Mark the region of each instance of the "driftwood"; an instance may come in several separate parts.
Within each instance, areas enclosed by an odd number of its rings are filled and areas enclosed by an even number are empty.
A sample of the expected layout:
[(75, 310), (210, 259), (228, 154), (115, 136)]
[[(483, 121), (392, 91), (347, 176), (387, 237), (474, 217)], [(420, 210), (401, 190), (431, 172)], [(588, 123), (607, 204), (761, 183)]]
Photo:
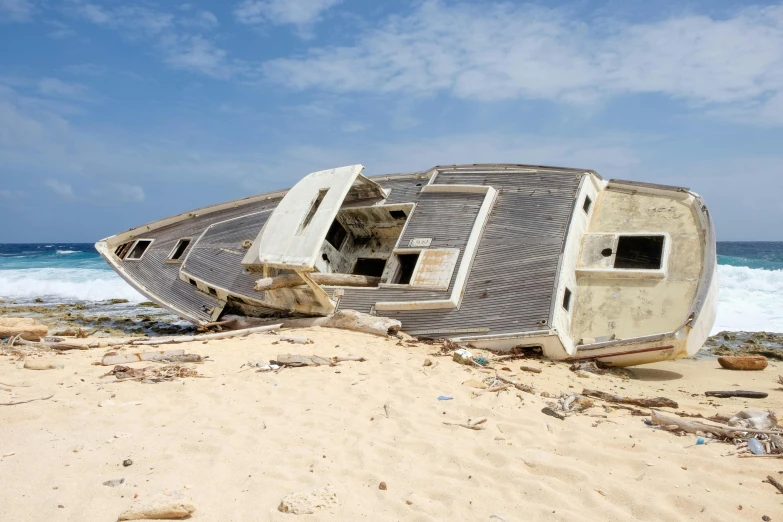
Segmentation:
[(32, 402), (40, 400), (47, 400), (53, 397), (53, 394), (49, 394), (51, 395), (25, 400), (16, 400), (5, 402), (0, 402), (0, 406), (10, 406), (15, 405)]
[[(347, 274), (331, 273), (310, 273), (309, 277), (315, 284), (326, 286), (374, 287), (380, 285), (380, 277)], [(282, 288), (288, 288), (305, 285), (305, 281), (297, 274), (286, 274), (278, 276), (265, 278), (257, 280), (254, 287), (254, 291), (260, 292)]]
[(62, 351), (69, 350), (87, 350), (89, 346), (83, 345), (73, 344), (62, 342), (47, 342), (43, 341), (39, 342), (28, 341), (21, 338), (16, 339), (11, 341), (12, 345), (15, 344), (40, 348), (45, 348)]
[(466, 423), (459, 423), (443, 422), (443, 424), (453, 426), (458, 426), (474, 430), (483, 430), (487, 427), (483, 424), (485, 424), (488, 418), (480, 418), (474, 421), (469, 421)]
[[(305, 328), (315, 326), (344, 329), (384, 336), (397, 334), (401, 327), (400, 321), (380, 316), (371, 315), (351, 310), (342, 310), (331, 315), (320, 317), (285, 319), (277, 318), (272, 321), (280, 323), (279, 328)], [(219, 326), (231, 329), (240, 328), (256, 327), (270, 324), (271, 320), (239, 316), (227, 315), (222, 322), (208, 323), (204, 326)]]
[(526, 366), (520, 366), (520, 370), (523, 371), (535, 373), (542, 373), (542, 370), (539, 368), (530, 367)]
[(694, 421), (668, 415), (662, 413), (656, 410), (652, 410), (651, 417), (652, 422), (661, 426), (675, 426), (679, 429), (694, 434), (698, 432), (709, 433), (722, 438), (730, 438), (735, 433), (779, 434), (779, 431), (765, 430), (761, 430), (743, 427), (733, 427), (725, 425), (712, 425), (699, 421)]
[(631, 398), (590, 389), (583, 389), (582, 394), (600, 399), (608, 402), (622, 404), (629, 404), (638, 406), (651, 408), (656, 407), (665, 407), (678, 408), (679, 406), (677, 402), (667, 398), (659, 397), (650, 399), (642, 398)]
[(279, 354), (274, 362), (282, 367), (322, 366), (331, 366), (338, 362), (345, 361), (365, 361), (364, 357), (351, 355), (328, 358), (315, 355), (310, 356), (290, 354)]
[(740, 458), (756, 458), (777, 459), (783, 459), (783, 454), (767, 454), (763, 455), (745, 454), (741, 454), (737, 456)]
[(769, 475), (768, 475), (765, 481), (766, 482), (772, 485), (778, 489), (780, 493), (783, 493), (783, 484), (782, 484), (773, 477)]
[(535, 390), (533, 386), (526, 385), (518, 383), (512, 381), (496, 375), (495, 378), (498, 380), (515, 387), (517, 389), (531, 394), (535, 394)]
[(135, 346), (169, 344), (176, 344), (190, 342), (212, 340), (237, 337), (241, 337), (256, 333), (266, 332), (279, 329), (283, 324), (273, 324), (259, 327), (209, 334), (203, 334), (188, 336), (177, 336), (115, 342), (104, 344), (96, 343), (88, 345), (90, 348), (118, 346), (125, 345)]
[(742, 398), (764, 398), (768, 397), (768, 393), (764, 392), (749, 391), (743, 390), (738, 390), (734, 391), (709, 391), (705, 392), (705, 396), (709, 396), (721, 398), (741, 397)]

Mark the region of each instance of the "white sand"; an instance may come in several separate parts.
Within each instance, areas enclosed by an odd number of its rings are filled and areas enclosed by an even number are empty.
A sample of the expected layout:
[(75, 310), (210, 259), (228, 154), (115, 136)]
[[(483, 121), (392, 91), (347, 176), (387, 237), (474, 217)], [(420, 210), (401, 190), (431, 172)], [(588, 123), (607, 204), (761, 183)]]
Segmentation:
[[(479, 395), (461, 382), (486, 375), (443, 358), (427, 355), (438, 348), (426, 345), (398, 346), (398, 340), (314, 327), (294, 332), (316, 340), (310, 345), (271, 344), (275, 339), (263, 336), (172, 346), (215, 359), (196, 368), (209, 378), (150, 384), (98, 378), (111, 368), (91, 365), (107, 350), (99, 349), (46, 356), (66, 366), (61, 370), (35, 371), (18, 368), (12, 357), (0, 357), (0, 383), (30, 382), (32, 388), (14, 388), (19, 398), (55, 393), (52, 399), (0, 408), (0, 454), (15, 453), (0, 459), (0, 521), (112, 521), (131, 504), (136, 493), (141, 500), (165, 492), (186, 491), (196, 508), (193, 521), (304, 520), (672, 520), (761, 520), (762, 515), (783, 517), (783, 495), (761, 480), (771, 474), (783, 479), (783, 460), (727, 457), (734, 447), (720, 443), (695, 446), (696, 436), (680, 437), (646, 427), (641, 418), (619, 410), (607, 414), (601, 406), (561, 421), (540, 413), (549, 398), (512, 391)], [(635, 396), (665, 396), (678, 400), (682, 411), (705, 414), (732, 414), (744, 408), (783, 408), (776, 378), (783, 370), (774, 362), (763, 372), (733, 372), (720, 369), (714, 360), (666, 362), (632, 370), (637, 379), (623, 380), (610, 375), (578, 378), (566, 365), (527, 360), (507, 363), (524, 381), (550, 393), (581, 391), (583, 386)], [(330, 356), (349, 353), (367, 356), (367, 362), (348, 362), (335, 367), (286, 369), (278, 374), (239, 370), (248, 359), (274, 359), (279, 352)], [(291, 493), (305, 493), (330, 484), (339, 501), (312, 515), (283, 514), (276, 510), (282, 498)], [(766, 400), (720, 399), (708, 400), (703, 391), (739, 388), (770, 392)], [(487, 429), (481, 432), (442, 424), (487, 416)], [(518, 372), (520, 364), (543, 368), (542, 374)], [(125, 478), (124, 486), (104, 487), (103, 481)], [(13, 393), (0, 390), (0, 399), (7, 400)], [(385, 402), (390, 402), (390, 418), (384, 416)], [(438, 395), (453, 396), (453, 401), (438, 401)], [(426, 357), (438, 364), (423, 368)]]

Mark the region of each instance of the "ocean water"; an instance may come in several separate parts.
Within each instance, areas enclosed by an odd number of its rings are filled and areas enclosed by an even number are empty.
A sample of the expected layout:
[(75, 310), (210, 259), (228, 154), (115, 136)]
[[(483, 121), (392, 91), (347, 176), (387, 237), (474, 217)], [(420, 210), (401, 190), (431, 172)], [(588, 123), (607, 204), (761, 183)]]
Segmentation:
[[(147, 300), (127, 284), (102, 260), (91, 244), (52, 243), (48, 244), (0, 244), (0, 298), (22, 304), (33, 303), (35, 299), (43, 299), (46, 304), (104, 301), (110, 299), (128, 299), (128, 308)], [(718, 278), (720, 294), (718, 314), (713, 333), (725, 330), (783, 332), (783, 242), (718, 242)]]

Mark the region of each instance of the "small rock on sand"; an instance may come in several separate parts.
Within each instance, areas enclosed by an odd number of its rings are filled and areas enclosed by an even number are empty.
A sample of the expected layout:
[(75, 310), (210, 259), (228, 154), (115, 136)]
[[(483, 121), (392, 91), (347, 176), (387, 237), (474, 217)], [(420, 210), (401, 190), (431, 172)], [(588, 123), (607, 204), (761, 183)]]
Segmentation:
[(283, 498), (278, 507), (278, 511), (285, 513), (298, 514), (313, 514), (316, 510), (327, 508), (337, 503), (337, 496), (330, 484), (312, 491), (303, 493), (292, 493)]
[(768, 364), (766, 357), (758, 355), (754, 356), (723, 356), (718, 358), (718, 361), (721, 366), (726, 369), (744, 371), (756, 371), (765, 369)]
[(380, 481), (379, 488), (381, 490), (387, 490), (387, 486), (385, 482), (383, 480), (381, 483)]
[(54, 363), (46, 361), (26, 360), (23, 367), (26, 369), (35, 370), (45, 370), (60, 369), (64, 368), (64, 365), (59, 363)]
[(428, 367), (428, 366), (432, 366), (433, 363), (432, 362), (430, 359), (425, 359), (423, 363), (423, 366)]
[(195, 508), (190, 499), (181, 492), (170, 496), (166, 496), (161, 494), (152, 497), (148, 500), (140, 501), (136, 500), (130, 509), (126, 510), (118, 517), (118, 521), (133, 520), (139, 520), (180, 519), (187, 518), (195, 512)]

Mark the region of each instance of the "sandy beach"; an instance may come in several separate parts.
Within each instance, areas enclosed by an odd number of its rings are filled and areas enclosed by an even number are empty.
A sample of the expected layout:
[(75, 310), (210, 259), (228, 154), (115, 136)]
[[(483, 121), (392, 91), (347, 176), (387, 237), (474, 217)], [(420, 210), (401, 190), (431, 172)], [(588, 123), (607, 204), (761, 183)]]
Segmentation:
[[(768, 474), (781, 478), (783, 459), (738, 458), (734, 445), (718, 442), (696, 445), (696, 435), (679, 436), (647, 426), (641, 417), (596, 400), (593, 408), (561, 420), (540, 412), (560, 393), (579, 393), (584, 387), (636, 397), (667, 397), (680, 403), (674, 411), (703, 415), (732, 414), (745, 409), (780, 408), (779, 362), (760, 372), (734, 372), (721, 369), (714, 358), (668, 362), (629, 369), (627, 378), (611, 374), (580, 377), (565, 364), (530, 358), (497, 363), (500, 375), (535, 387), (535, 395), (510, 388), (494, 394), (462, 384), (471, 379), (481, 380), (495, 373), (455, 363), (436, 346), (331, 329), (309, 328), (285, 333), (311, 338), (313, 344), (287, 344), (270, 335), (163, 346), (210, 357), (207, 363), (192, 365), (204, 378), (186, 378), (161, 383), (117, 382), (114, 376), (100, 378), (113, 367), (96, 365), (109, 348), (28, 355), (28, 360), (63, 364), (63, 369), (40, 371), (25, 369), (17, 354), (0, 357), (0, 396), (5, 401), (52, 397), (0, 408), (0, 473), (4, 478), (0, 499), (3, 521), (62, 520), (114, 520), (135, 502), (154, 497), (185, 494), (195, 508), (192, 520), (481, 520), (494, 521), (551, 520), (760, 520), (766, 515), (775, 521), (783, 511), (783, 496), (764, 480)], [(250, 360), (266, 361), (284, 353), (329, 356), (356, 354), (367, 359), (331, 366), (291, 368), (261, 373), (245, 364)], [(280, 500), (293, 493), (306, 493), (328, 485), (337, 497), (308, 516), (279, 512)], [(711, 399), (703, 391), (743, 389), (769, 392), (767, 399)], [(487, 417), (484, 431), (447, 425)], [(110, 350), (120, 354), (144, 350), (130, 347)], [(518, 370), (522, 365), (540, 369), (540, 374)], [(139, 362), (127, 366), (142, 367), (163, 364)], [(114, 488), (103, 483), (125, 479)]]

